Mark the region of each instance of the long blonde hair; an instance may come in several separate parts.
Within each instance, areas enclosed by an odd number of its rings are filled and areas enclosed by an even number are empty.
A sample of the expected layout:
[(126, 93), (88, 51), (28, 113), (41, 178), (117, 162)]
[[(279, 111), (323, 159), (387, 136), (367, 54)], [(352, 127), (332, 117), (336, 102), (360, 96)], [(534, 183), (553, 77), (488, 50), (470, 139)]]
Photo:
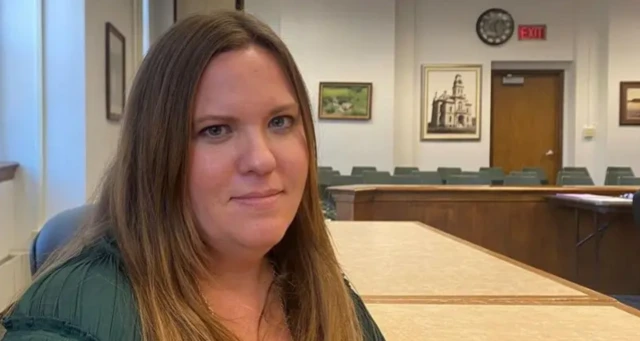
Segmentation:
[(292, 336), (297, 341), (347, 341), (362, 340), (362, 334), (351, 298), (332, 247), (319, 202), (316, 171), (316, 145), (309, 100), (302, 77), (287, 47), (270, 28), (250, 15), (238, 12), (219, 12), (214, 14), (194, 16), (177, 23), (157, 41), (148, 53), (138, 71), (128, 99), (118, 150), (100, 186), (94, 216), (77, 237), (56, 254), (39, 273), (45, 273), (58, 266), (104, 235), (113, 236), (122, 254), (125, 269), (135, 294), (144, 341), (229, 341), (237, 339), (210, 313), (198, 290), (197, 278), (207, 272), (207, 254), (205, 245), (194, 223), (186, 193), (193, 105), (198, 84), (205, 68), (211, 60), (221, 53), (255, 44), (267, 49), (276, 57), (294, 90), (302, 115), (309, 157), (308, 178), (302, 200), (294, 220), (280, 243), (271, 250), (270, 257), (278, 271), (284, 278), (282, 292)]

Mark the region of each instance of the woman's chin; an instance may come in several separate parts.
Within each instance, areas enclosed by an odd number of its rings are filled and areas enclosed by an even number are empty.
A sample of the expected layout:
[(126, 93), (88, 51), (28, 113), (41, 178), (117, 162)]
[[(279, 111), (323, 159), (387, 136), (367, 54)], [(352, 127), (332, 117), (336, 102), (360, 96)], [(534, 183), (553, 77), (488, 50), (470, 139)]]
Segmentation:
[(260, 249), (264, 249), (267, 251), (280, 242), (284, 236), (288, 228), (290, 223), (282, 221), (265, 221), (264, 219), (254, 223), (250, 222), (238, 226), (240, 234), (236, 236), (237, 240), (246, 247)]

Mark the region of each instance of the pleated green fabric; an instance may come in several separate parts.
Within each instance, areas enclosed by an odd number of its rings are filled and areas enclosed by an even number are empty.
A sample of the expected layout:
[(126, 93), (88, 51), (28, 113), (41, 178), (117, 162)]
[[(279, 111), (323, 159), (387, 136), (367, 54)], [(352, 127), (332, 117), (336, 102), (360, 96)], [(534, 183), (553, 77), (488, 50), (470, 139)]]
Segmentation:
[(85, 341), (108, 340), (140, 340), (141, 336), (136, 305), (130, 285), (122, 267), (120, 255), (111, 242), (105, 240), (41, 278), (30, 287), (18, 303), (11, 316), (5, 318), (2, 323), (6, 330), (5, 341), (53, 341), (80, 340)]

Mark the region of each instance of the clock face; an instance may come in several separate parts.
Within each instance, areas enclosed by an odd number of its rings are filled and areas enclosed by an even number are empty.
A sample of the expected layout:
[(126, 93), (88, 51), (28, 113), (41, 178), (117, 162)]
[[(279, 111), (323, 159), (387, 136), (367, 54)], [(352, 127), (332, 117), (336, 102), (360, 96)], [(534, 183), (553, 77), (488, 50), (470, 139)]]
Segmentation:
[(495, 9), (490, 9), (481, 14), (476, 23), (476, 30), (479, 37), (485, 44), (497, 46), (503, 44), (509, 40), (513, 34), (515, 25), (513, 17), (505, 10), (494, 8)]

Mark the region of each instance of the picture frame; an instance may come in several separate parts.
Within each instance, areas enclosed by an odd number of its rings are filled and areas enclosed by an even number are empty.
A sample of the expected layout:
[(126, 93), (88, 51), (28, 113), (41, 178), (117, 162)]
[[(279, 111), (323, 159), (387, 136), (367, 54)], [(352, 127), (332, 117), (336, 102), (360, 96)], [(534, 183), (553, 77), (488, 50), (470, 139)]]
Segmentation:
[(372, 114), (372, 104), (373, 84), (364, 82), (320, 82), (319, 86), (318, 101), (318, 118), (325, 120), (355, 120), (359, 121), (366, 120), (371, 120)]
[(476, 64), (423, 64), (421, 70), (421, 120), (420, 137), (421, 141), (481, 141), (481, 123), (482, 65)]
[(126, 64), (125, 59), (126, 53), (125, 36), (112, 24), (108, 21), (105, 25), (105, 61), (106, 97), (106, 116), (108, 121), (120, 121), (123, 115), (125, 107), (126, 87)]
[(619, 115), (619, 126), (640, 126), (640, 81), (624, 81), (620, 83), (620, 92)]

